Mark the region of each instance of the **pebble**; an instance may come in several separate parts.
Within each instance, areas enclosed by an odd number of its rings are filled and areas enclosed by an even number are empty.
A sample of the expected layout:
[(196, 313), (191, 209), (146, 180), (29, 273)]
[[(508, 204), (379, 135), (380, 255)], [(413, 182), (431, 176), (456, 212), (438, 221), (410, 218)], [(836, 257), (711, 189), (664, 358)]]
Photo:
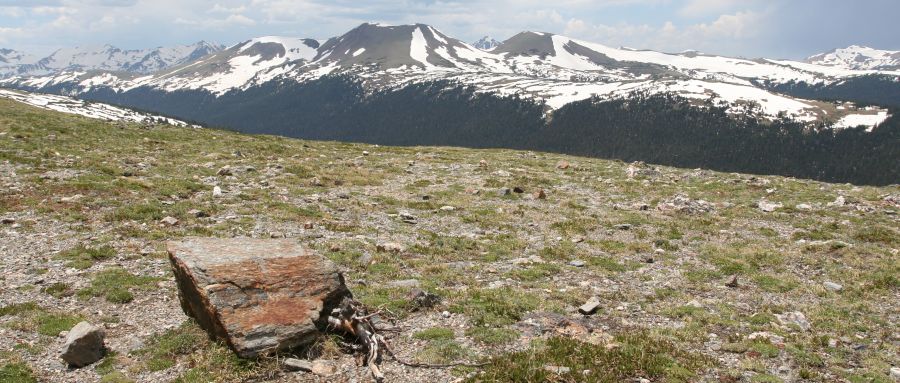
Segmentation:
[(160, 220), (160, 223), (167, 226), (174, 226), (178, 224), (179, 220), (173, 217), (169, 216), (166, 217)]
[(446, 319), (451, 317), (451, 313), (450, 312), (445, 310), (441, 312), (441, 316)]
[(892, 379), (896, 380), (900, 380), (900, 367), (891, 367), (889, 372)]
[(583, 267), (585, 266), (585, 262), (580, 260), (573, 260), (568, 263), (570, 266), (577, 267)]
[(764, 199), (760, 200), (757, 204), (758, 208), (764, 212), (773, 212), (783, 206), (782, 204), (768, 201)]
[(221, 188), (218, 186), (214, 186), (212, 193), (212, 196), (215, 197), (221, 197), (223, 193)]
[(543, 368), (546, 370), (560, 375), (569, 373), (572, 370), (568, 367), (551, 365), (548, 365)]
[(835, 291), (841, 291), (844, 287), (840, 284), (829, 281), (827, 281), (823, 283), (824, 287), (830, 290)]
[(591, 315), (595, 313), (600, 306), (601, 303), (597, 297), (591, 297), (586, 303), (579, 307), (578, 312), (584, 315)]
[(388, 282), (389, 287), (408, 288), (418, 288), (420, 283), (417, 279), (407, 279), (405, 280), (400, 280)]

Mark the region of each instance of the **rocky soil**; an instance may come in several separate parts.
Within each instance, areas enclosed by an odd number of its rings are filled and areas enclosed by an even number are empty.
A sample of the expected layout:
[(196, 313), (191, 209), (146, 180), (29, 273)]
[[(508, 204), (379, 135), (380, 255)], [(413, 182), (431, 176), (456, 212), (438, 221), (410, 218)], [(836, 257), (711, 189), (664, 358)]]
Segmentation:
[[(0, 99), (0, 311), (0, 380), (16, 382), (372, 381), (342, 338), (324, 335), (314, 347), (252, 361), (239, 359), (224, 346), (212, 341), (182, 313), (172, 271), (165, 252), (166, 241), (192, 237), (290, 238), (328, 257), (340, 267), (355, 298), (381, 313), (394, 353), (404, 361), (428, 363), (487, 362), (486, 367), (408, 368), (388, 358), (381, 364), (388, 381), (561, 381), (888, 382), (900, 380), (900, 187), (871, 187), (664, 167), (528, 152), (428, 147), (401, 148), (240, 135), (226, 131), (111, 123), (54, 113)], [(104, 328), (108, 353), (102, 361), (83, 368), (68, 368), (59, 355), (69, 329), (83, 320)], [(312, 371), (287, 371), (280, 362), (287, 357), (313, 361)]]

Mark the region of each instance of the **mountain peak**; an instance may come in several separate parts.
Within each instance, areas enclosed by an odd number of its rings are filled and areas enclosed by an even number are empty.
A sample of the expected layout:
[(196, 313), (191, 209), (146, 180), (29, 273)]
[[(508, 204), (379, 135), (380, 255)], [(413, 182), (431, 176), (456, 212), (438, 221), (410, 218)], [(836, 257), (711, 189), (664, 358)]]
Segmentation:
[(470, 45), (476, 48), (486, 51), (490, 51), (495, 48), (501, 44), (501, 42), (494, 39), (487, 35), (483, 37)]
[(813, 64), (836, 67), (852, 70), (900, 70), (900, 51), (881, 50), (861, 45), (854, 44), (844, 48), (838, 48), (828, 52), (815, 55), (809, 57), (804, 61)]

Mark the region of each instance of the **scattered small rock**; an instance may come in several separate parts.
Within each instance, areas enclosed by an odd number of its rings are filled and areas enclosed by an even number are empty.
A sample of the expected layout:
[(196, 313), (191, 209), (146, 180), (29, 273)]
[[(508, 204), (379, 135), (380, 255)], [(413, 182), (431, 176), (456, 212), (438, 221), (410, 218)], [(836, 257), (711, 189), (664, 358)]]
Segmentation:
[(192, 209), (187, 212), (188, 214), (197, 218), (204, 218), (209, 216), (208, 213), (198, 209)]
[(400, 280), (388, 282), (388, 286), (398, 288), (418, 288), (420, 284), (419, 280), (415, 279), (407, 279), (405, 280)]
[(889, 371), (890, 377), (895, 380), (900, 380), (900, 367), (891, 367)]
[(401, 253), (405, 251), (405, 247), (400, 244), (392, 242), (389, 242), (376, 245), (376, 251), (380, 252)]
[(710, 212), (714, 210), (714, 205), (704, 200), (693, 200), (685, 196), (679, 195), (669, 201), (663, 202), (657, 205), (657, 209), (661, 211), (673, 211), (686, 214), (697, 214)]
[(409, 301), (415, 309), (426, 308), (430, 308), (436, 305), (441, 302), (441, 297), (435, 294), (416, 288), (410, 291), (410, 294), (407, 296)]
[(823, 283), (823, 284), (825, 288), (834, 291), (840, 291), (844, 288), (843, 287), (842, 285), (834, 282), (828, 281), (827, 281)]
[(5, 224), (13, 224), (17, 221), (13, 218), (9, 217), (5, 217), (1, 219), (0, 218), (0, 223)]
[(592, 315), (597, 311), (601, 304), (600, 300), (596, 297), (591, 297), (586, 303), (579, 307), (578, 312), (584, 315)]
[(410, 224), (416, 224), (417, 222), (417, 217), (407, 212), (402, 212), (398, 214), (402, 222)]
[(173, 217), (169, 216), (167, 216), (160, 220), (160, 223), (166, 226), (176, 226), (179, 222), (179, 220)]
[(229, 176), (234, 175), (230, 166), (226, 165), (218, 170), (217, 175), (222, 176)]
[(456, 209), (455, 207), (451, 206), (443, 206), (439, 208), (441, 209), (439, 210), (448, 212), (452, 211), (455, 211)]
[(568, 265), (575, 267), (583, 267), (585, 266), (585, 262), (581, 260), (573, 260), (569, 262), (568, 261)]
[(728, 282), (725, 283), (725, 286), (732, 288), (736, 288), (739, 286), (738, 277), (737, 275), (733, 275)]
[(808, 321), (803, 313), (796, 311), (792, 312), (788, 312), (783, 314), (776, 314), (776, 318), (784, 325), (795, 325), (804, 331), (808, 331), (811, 327), (810, 323)]
[(619, 224), (615, 225), (615, 228), (619, 230), (629, 230), (633, 227), (632, 226), (631, 224)]
[(101, 359), (105, 352), (104, 340), (105, 336), (104, 330), (87, 322), (83, 321), (74, 326), (67, 334), (66, 339), (62, 348), (61, 357), (68, 365), (76, 367), (82, 367), (93, 363)]
[(219, 197), (221, 197), (223, 194), (222, 189), (218, 186), (214, 186), (212, 193), (212, 196), (216, 198)]
[(283, 361), (284, 368), (290, 371), (298, 371), (311, 372), (313, 368), (313, 364), (311, 361), (298, 359), (294, 358), (288, 358)]
[(764, 199), (758, 202), (757, 205), (759, 209), (765, 212), (772, 212), (784, 206), (782, 204), (768, 201)]
[(562, 170), (568, 169), (570, 167), (570, 163), (568, 161), (562, 160), (557, 163), (556, 168)]
[(314, 225), (313, 222), (309, 221), (306, 221), (303, 226), (305, 230), (313, 229)]
[(833, 202), (826, 204), (830, 207), (842, 207), (846, 204), (846, 200), (844, 196), (838, 196)]
[(519, 194), (524, 193), (524, 189), (518, 186), (513, 188), (513, 192)]
[(498, 195), (501, 196), (506, 196), (510, 195), (512, 191), (511, 190), (510, 188), (503, 187), (498, 190)]
[(78, 201), (83, 198), (83, 195), (79, 194), (75, 194), (75, 195), (67, 197), (61, 197), (59, 200), (60, 203), (73, 203)]
[(287, 358), (282, 363), (285, 368), (289, 371), (297, 371), (308, 372), (325, 377), (335, 374), (335, 368), (331, 363), (320, 360), (311, 361), (292, 358)]
[(703, 308), (704, 306), (697, 300), (696, 299), (689, 301), (686, 305), (686, 306), (698, 308)]
[(535, 199), (539, 199), (541, 200), (546, 199), (547, 196), (543, 188), (539, 189), (532, 194)]
[(568, 367), (551, 365), (547, 365), (543, 367), (546, 370), (559, 375), (567, 374), (572, 370)]

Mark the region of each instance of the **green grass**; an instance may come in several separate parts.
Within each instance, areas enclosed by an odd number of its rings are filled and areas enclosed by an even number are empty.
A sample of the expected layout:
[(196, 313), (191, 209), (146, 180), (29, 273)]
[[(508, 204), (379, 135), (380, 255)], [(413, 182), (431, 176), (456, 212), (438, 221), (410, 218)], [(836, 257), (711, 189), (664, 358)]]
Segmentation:
[(451, 340), (455, 338), (453, 330), (447, 328), (439, 327), (435, 327), (427, 329), (415, 333), (413, 336), (415, 339), (426, 340)]
[(537, 308), (539, 303), (539, 298), (533, 295), (509, 288), (486, 290), (477, 290), (470, 292), (468, 299), (454, 306), (454, 311), (466, 313), (472, 324), (478, 327), (492, 327), (509, 325), (522, 319), (523, 315)]
[(150, 371), (160, 371), (174, 366), (178, 358), (192, 353), (207, 343), (205, 332), (192, 322), (186, 322), (179, 327), (154, 336), (149, 339), (145, 348), (135, 352), (144, 359), (145, 368)]
[(130, 302), (135, 298), (131, 290), (146, 291), (155, 288), (155, 284), (162, 279), (161, 278), (134, 275), (121, 268), (109, 268), (96, 273), (92, 279), (91, 286), (78, 292), (78, 295), (83, 298), (103, 296), (108, 302), (121, 304)]
[(8, 315), (17, 317), (17, 319), (6, 323), (9, 327), (23, 331), (34, 332), (47, 336), (56, 337), (60, 332), (70, 330), (73, 326), (84, 319), (81, 315), (57, 312), (46, 309), (33, 302), (27, 302), (18, 304), (8, 305), (0, 308), (0, 316)]
[(10, 363), (0, 366), (0, 382), (9, 383), (37, 383), (38, 381), (34, 375), (32, 369), (27, 365), (18, 361), (17, 363)]
[(466, 335), (472, 338), (476, 341), (488, 345), (500, 345), (512, 342), (519, 338), (519, 332), (511, 329), (501, 328), (475, 327), (471, 327), (466, 330)]
[(58, 282), (46, 287), (42, 291), (56, 298), (61, 298), (65, 297), (70, 296), (74, 293), (66, 283)]
[(67, 266), (81, 270), (89, 268), (99, 261), (111, 259), (116, 256), (116, 250), (110, 246), (106, 245), (98, 247), (86, 247), (82, 243), (73, 248), (62, 252), (57, 257), (68, 261)]
[[(467, 380), (471, 382), (543, 382), (550, 381), (611, 383), (635, 380), (639, 378), (670, 382), (686, 382), (695, 380), (698, 372), (713, 365), (711, 361), (701, 356), (678, 349), (670, 342), (652, 337), (647, 332), (627, 332), (615, 337), (616, 346), (610, 347), (585, 343), (569, 338), (553, 338), (535, 345), (531, 349), (500, 356), (484, 369), (484, 374)], [(544, 368), (549, 365), (567, 367), (571, 372), (560, 377)]]
[(415, 358), (424, 363), (438, 364), (449, 363), (462, 360), (468, 357), (469, 353), (461, 344), (451, 339), (434, 339), (427, 342), (425, 346), (417, 352)]

